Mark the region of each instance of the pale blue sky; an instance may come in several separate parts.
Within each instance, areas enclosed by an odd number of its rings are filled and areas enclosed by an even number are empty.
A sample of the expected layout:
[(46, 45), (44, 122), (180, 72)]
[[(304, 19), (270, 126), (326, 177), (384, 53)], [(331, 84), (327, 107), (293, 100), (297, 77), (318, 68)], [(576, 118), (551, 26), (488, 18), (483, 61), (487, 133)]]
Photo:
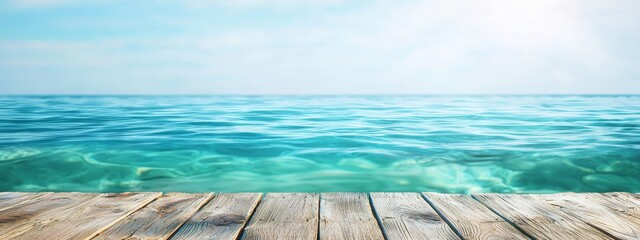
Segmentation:
[(179, 0), (135, 1), (113, 0), (0, 0), (0, 94), (582, 94), (640, 93), (640, 0), (515, 0), (457, 1), (242, 0), (232, 1)]

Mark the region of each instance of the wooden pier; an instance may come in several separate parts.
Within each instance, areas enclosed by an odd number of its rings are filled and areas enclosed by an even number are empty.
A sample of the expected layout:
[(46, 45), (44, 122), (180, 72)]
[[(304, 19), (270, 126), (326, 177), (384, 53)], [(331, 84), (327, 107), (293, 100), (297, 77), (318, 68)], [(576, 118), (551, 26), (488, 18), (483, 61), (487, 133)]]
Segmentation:
[(457, 195), (431, 193), (233, 193), (127, 193), (113, 194), (79, 193), (0, 193), (0, 239), (183, 239), (552, 239), (640, 239), (640, 195), (621, 193), (502, 194)]

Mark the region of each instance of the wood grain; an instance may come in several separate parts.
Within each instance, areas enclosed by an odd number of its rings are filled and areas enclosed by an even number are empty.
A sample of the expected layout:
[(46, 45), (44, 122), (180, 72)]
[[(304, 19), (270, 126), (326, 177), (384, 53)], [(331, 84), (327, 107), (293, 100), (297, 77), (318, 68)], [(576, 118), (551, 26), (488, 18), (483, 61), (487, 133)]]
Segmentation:
[(14, 206), (0, 211), (0, 239), (11, 239), (22, 233), (30, 230), (40, 225), (51, 221), (57, 217), (62, 213), (82, 206), (90, 200), (99, 196), (99, 194), (69, 193), (57, 193), (46, 195), (19, 205)]
[[(163, 196), (159, 193), (89, 194), (79, 193), (19, 193), (5, 192), (0, 194), (0, 239), (105, 239), (239, 239), (386, 239), (458, 239), (458, 234), (466, 239), (525, 239), (529, 236), (539, 239), (640, 239), (640, 195), (627, 193), (568, 193), (545, 195), (513, 194), (483, 194), (475, 196), (426, 193), (372, 193), (370, 200), (365, 193), (326, 193), (321, 195), (308, 193), (281, 193), (267, 194), (261, 201), (261, 193), (239, 193), (203, 194), (170, 193)], [(510, 223), (517, 225), (517, 230)]]
[(320, 238), (329, 240), (334, 239), (384, 239), (384, 238), (373, 213), (369, 203), (369, 199), (367, 193), (324, 193), (321, 195), (320, 210)]
[(17, 205), (26, 203), (30, 201), (51, 194), (49, 193), (35, 193), (13, 192), (2, 192), (4, 193), (0, 193), (0, 211), (14, 206)]
[(485, 206), (468, 195), (455, 194), (423, 193), (426, 197), (459, 232), (466, 239), (530, 239), (528, 237)]
[(215, 195), (212, 200), (182, 226), (171, 239), (237, 239), (250, 216), (260, 201), (262, 194), (258, 193), (221, 193)]
[(599, 196), (592, 199), (613, 210), (617, 214), (624, 215), (626, 219), (640, 225), (640, 195), (636, 194), (624, 193), (607, 193), (599, 194), (594, 193), (589, 195)]
[(301, 239), (315, 240), (318, 236), (319, 195), (312, 193), (270, 193), (265, 196), (248, 225), (245, 229), (243, 239)]
[(53, 239), (85, 239), (93, 237), (125, 217), (144, 206), (155, 199), (161, 196), (161, 193), (124, 193), (120, 194), (102, 194), (95, 198), (91, 199), (80, 205), (65, 211), (55, 212), (55, 215), (48, 216), (48, 219), (44, 221), (34, 221), (30, 222), (31, 228), (26, 231), (20, 232), (10, 236), (11, 239), (27, 239), (31, 240), (44, 239), (48, 240)]
[(600, 231), (552, 206), (548, 204), (544, 201), (527, 194), (482, 194), (480, 195), (474, 195), (477, 199), (503, 216), (510, 220), (532, 236), (538, 239), (613, 239)]
[(159, 198), (143, 208), (135, 212), (113, 226), (98, 235), (95, 239), (168, 239), (170, 236), (211, 198), (212, 194), (196, 194), (174, 193), (169, 193)]
[(565, 193), (561, 194), (537, 195), (531, 196), (540, 199), (570, 215), (571, 215), (594, 227), (606, 232), (611, 235), (621, 239), (640, 239), (640, 218), (638, 206), (625, 200), (628, 195), (624, 194), (619, 194), (614, 196), (602, 194), (586, 194)]
[(374, 207), (382, 223), (385, 232), (389, 239), (460, 239), (447, 224), (430, 206), (422, 197), (419, 193), (370, 193)]

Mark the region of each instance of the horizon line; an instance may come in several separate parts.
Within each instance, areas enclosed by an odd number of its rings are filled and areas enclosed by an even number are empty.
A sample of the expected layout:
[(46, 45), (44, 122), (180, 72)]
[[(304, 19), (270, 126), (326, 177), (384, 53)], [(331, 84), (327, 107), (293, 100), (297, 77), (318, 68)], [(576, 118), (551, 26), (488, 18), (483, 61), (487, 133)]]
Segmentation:
[(225, 96), (267, 97), (278, 96), (286, 97), (289, 96), (293, 97), (297, 96), (318, 97), (338, 97), (361, 96), (380, 96), (417, 97), (422, 96), (427, 97), (450, 96), (640, 96), (640, 93), (550, 93), (529, 93), (525, 94), (517, 93), (483, 94), (484, 93), (474, 94), (381, 94), (377, 93), (365, 94), (238, 94), (234, 93), (224, 94), (220, 93), (214, 94), (208, 94), (204, 93), (200, 94), (196, 93), (192, 94), (173, 94), (151, 93), (129, 94), (110, 93), (98, 94), (93, 93), (91, 94), (68, 94), (62, 93), (40, 94), (29, 94), (15, 93), (4, 94), (0, 93), (0, 97), (31, 97), (64, 96), (107, 97), (111, 96), (124, 97), (129, 96), (133, 97), (144, 96)]

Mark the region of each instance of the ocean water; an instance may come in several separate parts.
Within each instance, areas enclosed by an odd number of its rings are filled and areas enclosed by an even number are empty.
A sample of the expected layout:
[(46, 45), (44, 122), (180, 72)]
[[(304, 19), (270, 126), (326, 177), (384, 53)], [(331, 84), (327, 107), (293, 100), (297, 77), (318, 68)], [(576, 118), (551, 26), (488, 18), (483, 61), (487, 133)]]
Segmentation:
[(586, 192), (621, 191), (640, 192), (640, 96), (326, 96), (310, 97), (276, 96), (270, 97), (248, 96), (49, 96), (26, 97), (0, 96), (0, 191), (85, 191), (108, 192), (133, 191), (235, 192), (242, 191), (303, 191), (307, 192), (356, 191), (430, 191), (456, 193), (499, 192), (556, 192), (569, 191)]

